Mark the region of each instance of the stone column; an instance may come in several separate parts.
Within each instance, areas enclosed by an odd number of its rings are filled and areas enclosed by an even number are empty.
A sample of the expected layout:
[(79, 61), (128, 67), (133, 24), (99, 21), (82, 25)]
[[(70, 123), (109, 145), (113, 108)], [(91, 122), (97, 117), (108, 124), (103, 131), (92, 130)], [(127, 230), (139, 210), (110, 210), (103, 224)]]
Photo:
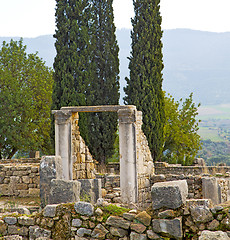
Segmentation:
[(135, 107), (131, 109), (122, 109), (118, 111), (119, 125), (119, 140), (120, 162), (120, 176), (121, 198), (124, 203), (137, 203), (138, 195), (137, 173), (136, 158), (136, 128), (135, 124), (136, 118), (136, 112)]
[(51, 112), (54, 113), (55, 119), (55, 156), (60, 156), (62, 160), (63, 172), (63, 179), (66, 180), (71, 180), (73, 179), (72, 168), (73, 165), (72, 160), (72, 128), (71, 124), (72, 116), (72, 112), (70, 111), (69, 111), (56, 110)]

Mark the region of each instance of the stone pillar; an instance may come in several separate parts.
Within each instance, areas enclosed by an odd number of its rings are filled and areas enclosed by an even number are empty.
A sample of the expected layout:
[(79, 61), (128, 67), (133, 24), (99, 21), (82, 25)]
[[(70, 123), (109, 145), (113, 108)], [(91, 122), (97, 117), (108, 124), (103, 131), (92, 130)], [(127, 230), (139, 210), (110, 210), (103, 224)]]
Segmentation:
[(73, 165), (72, 160), (72, 127), (71, 125), (72, 115), (71, 111), (61, 111), (63, 110), (55, 111), (55, 110), (51, 112), (54, 113), (55, 119), (55, 156), (61, 156), (63, 169), (63, 180), (71, 180), (73, 179), (72, 168)]
[(137, 203), (138, 197), (137, 169), (136, 162), (136, 128), (135, 124), (136, 118), (136, 112), (135, 107), (131, 109), (124, 109), (118, 110), (119, 126), (119, 138), (120, 160), (120, 176), (121, 198), (124, 203)]

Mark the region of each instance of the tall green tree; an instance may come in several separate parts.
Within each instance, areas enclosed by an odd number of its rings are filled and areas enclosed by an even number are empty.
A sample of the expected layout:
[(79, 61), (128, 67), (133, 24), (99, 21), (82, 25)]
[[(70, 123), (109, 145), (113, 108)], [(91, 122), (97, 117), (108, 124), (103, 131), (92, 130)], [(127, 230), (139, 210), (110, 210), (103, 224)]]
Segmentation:
[(198, 133), (199, 125), (198, 127), (199, 122), (196, 118), (198, 114), (198, 108), (200, 104), (196, 106), (192, 98), (192, 93), (186, 98), (184, 102), (181, 98), (180, 101), (175, 101), (171, 95), (165, 96), (165, 109), (166, 119), (164, 139), (164, 155), (163, 160), (172, 163), (179, 163), (183, 165), (191, 165), (201, 146), (201, 139)]
[[(54, 78), (53, 103), (53, 109), (59, 109), (64, 106), (75, 106), (88, 105), (89, 86), (92, 78), (93, 80), (93, 65), (92, 56), (94, 47), (94, 28), (93, 26), (94, 22), (92, 12), (92, 2), (88, 0), (56, 0), (56, 32), (54, 36), (56, 39), (55, 45), (57, 54), (54, 61), (54, 71), (55, 69)], [(85, 140), (88, 141), (87, 124), (87, 115), (83, 114), (80, 114), (79, 122), (81, 133)]]
[(2, 48), (0, 50), (0, 158), (6, 158), (10, 159), (18, 150), (22, 150), (27, 151), (40, 149), (45, 153), (49, 152), (50, 115), (52, 98), (53, 74), (52, 70), (45, 66), (45, 63), (35, 54), (26, 54), (26, 47), (21, 39), (19, 42), (11, 40), (10, 43), (3, 42)]
[(135, 16), (132, 20), (133, 29), (131, 33), (132, 43), (132, 48), (129, 66), (130, 72), (130, 77), (126, 79), (128, 85), (124, 89), (127, 95), (124, 99), (126, 104), (132, 104), (137, 106), (137, 109), (143, 112), (143, 130), (148, 140), (149, 145), (154, 161), (161, 159), (163, 148), (163, 132), (165, 120), (164, 103), (164, 95), (162, 89), (162, 79), (163, 81), (162, 73), (163, 67), (162, 44), (161, 39), (162, 37), (160, 9), (160, 0), (133, 0)]
[[(119, 50), (115, 34), (115, 30), (113, 10), (113, 0), (94, 0), (95, 33), (96, 47), (94, 53), (94, 62), (96, 63), (95, 76), (90, 85), (91, 87), (91, 105), (115, 105), (119, 104), (119, 65), (118, 52)], [(90, 116), (89, 139), (90, 144), (89, 145), (91, 152), (98, 161), (105, 164), (107, 158), (111, 157), (114, 151), (114, 144), (116, 136), (117, 125), (118, 125), (116, 113), (92, 113)]]

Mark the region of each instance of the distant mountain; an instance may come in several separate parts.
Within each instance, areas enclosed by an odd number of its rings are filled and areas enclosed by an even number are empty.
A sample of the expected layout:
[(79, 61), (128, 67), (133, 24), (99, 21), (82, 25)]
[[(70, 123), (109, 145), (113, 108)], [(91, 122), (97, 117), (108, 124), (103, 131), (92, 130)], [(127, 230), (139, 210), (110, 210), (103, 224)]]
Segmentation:
[[(164, 75), (163, 88), (177, 99), (188, 97), (192, 91), (194, 94), (194, 101), (199, 102), (203, 105), (230, 103), (230, 32), (222, 33), (215, 33), (191, 30), (187, 29), (176, 29), (174, 30), (164, 30), (163, 37), (163, 59), (165, 67), (163, 73)], [(51, 35), (47, 35), (34, 38), (24, 38), (24, 42), (28, 47), (28, 52), (39, 52), (39, 56), (45, 60), (48, 66), (52, 67), (55, 54), (54, 44), (55, 40)], [(131, 42), (129, 29), (117, 30), (117, 37), (120, 48), (119, 59), (120, 57), (120, 71), (121, 97), (124, 96), (123, 88), (126, 84), (125, 77), (129, 76), (128, 65), (128, 58), (131, 50), (130, 46)], [(11, 38), (0, 38), (0, 43), (4, 40), (8, 42)], [(20, 38), (12, 38), (18, 40)]]

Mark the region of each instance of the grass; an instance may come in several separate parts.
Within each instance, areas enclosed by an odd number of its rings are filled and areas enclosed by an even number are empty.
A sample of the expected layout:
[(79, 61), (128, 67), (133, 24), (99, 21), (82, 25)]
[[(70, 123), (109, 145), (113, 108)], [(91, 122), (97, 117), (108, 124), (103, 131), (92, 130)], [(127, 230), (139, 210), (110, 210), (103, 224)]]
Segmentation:
[(219, 142), (224, 141), (226, 140), (218, 135), (218, 130), (217, 128), (201, 127), (200, 126), (198, 133), (201, 137), (203, 140), (207, 140), (209, 139), (214, 142)]

